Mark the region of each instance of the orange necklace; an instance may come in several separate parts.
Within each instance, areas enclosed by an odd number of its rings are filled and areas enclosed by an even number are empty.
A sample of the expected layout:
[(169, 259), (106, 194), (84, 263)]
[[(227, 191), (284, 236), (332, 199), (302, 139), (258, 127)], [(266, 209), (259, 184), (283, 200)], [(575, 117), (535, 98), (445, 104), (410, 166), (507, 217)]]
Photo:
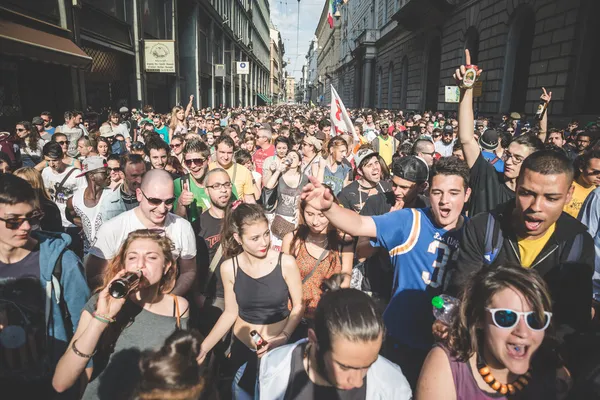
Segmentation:
[(518, 391), (522, 390), (528, 384), (531, 379), (531, 370), (520, 376), (512, 383), (504, 384), (496, 380), (492, 374), (490, 369), (485, 362), (482, 356), (478, 352), (477, 357), (477, 368), (484, 381), (493, 389), (499, 393), (505, 395), (514, 395)]

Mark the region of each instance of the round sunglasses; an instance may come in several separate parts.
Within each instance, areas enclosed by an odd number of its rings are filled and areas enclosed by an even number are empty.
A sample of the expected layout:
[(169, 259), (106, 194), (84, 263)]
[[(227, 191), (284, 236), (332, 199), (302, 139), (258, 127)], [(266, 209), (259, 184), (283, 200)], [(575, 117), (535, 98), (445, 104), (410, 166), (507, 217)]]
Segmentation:
[(525, 312), (519, 312), (514, 310), (502, 308), (486, 308), (487, 311), (491, 313), (493, 322), (498, 328), (505, 329), (510, 329), (514, 327), (518, 324), (521, 317), (525, 319), (526, 324), (532, 331), (544, 331), (549, 325), (551, 320), (552, 314), (551, 312), (543, 312), (544, 316), (544, 320), (542, 322), (538, 317), (537, 312), (533, 311)]

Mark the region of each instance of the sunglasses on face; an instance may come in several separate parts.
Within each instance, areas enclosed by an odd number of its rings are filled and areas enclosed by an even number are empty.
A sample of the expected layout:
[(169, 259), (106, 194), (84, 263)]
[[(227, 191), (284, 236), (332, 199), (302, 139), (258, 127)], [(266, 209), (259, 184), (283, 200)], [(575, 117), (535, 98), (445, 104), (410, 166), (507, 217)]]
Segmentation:
[(67, 140), (63, 140), (65, 141), (59, 141), (55, 142), (62, 146), (63, 145), (68, 145), (69, 143), (69, 141)]
[(27, 130), (23, 128), (16, 128), (16, 132), (23, 132)]
[(109, 166), (108, 170), (111, 172), (120, 172), (121, 170), (121, 168), (120, 167), (110, 168)]
[(143, 150), (145, 146), (144, 144), (140, 143), (135, 143), (131, 145), (131, 148), (134, 150)]
[(167, 206), (171, 206), (176, 200), (176, 197), (172, 197), (164, 200), (162, 199), (151, 197), (147, 197), (144, 192), (140, 189), (140, 191), (144, 197), (150, 204), (154, 206), (158, 206), (163, 203)]
[(525, 312), (520, 312), (509, 309), (499, 308), (486, 308), (487, 311), (491, 313), (493, 322), (498, 328), (505, 329), (510, 329), (514, 327), (518, 324), (521, 317), (523, 317), (527, 326), (532, 330), (537, 331), (544, 331), (549, 325), (551, 320), (552, 314), (551, 312), (544, 312), (544, 320), (540, 321), (536, 312), (535, 311)]
[(180, 143), (173, 143), (175, 144), (170, 144), (170, 146), (172, 149), (181, 147), (183, 145)]
[(30, 216), (22, 217), (0, 218), (0, 221), (4, 221), (6, 225), (6, 229), (15, 230), (21, 227), (26, 220), (31, 226), (39, 225), (40, 221), (44, 217), (44, 213), (41, 211), (34, 211)]
[(193, 159), (185, 159), (184, 161), (186, 166), (191, 167), (193, 163), (194, 164), (199, 166), (204, 164), (206, 160), (207, 159), (199, 158), (195, 158)]

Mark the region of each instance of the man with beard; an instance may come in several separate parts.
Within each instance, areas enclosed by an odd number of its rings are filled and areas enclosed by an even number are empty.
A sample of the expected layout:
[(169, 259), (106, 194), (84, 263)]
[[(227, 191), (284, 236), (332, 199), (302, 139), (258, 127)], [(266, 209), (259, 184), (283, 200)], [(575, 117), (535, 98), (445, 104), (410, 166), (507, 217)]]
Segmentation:
[(576, 332), (588, 329), (591, 320), (592, 292), (592, 277), (594, 269), (594, 246), (592, 238), (583, 224), (563, 212), (563, 208), (571, 199), (573, 192), (572, 184), (574, 171), (571, 161), (564, 154), (551, 150), (544, 150), (532, 154), (523, 162), (517, 182), (515, 199), (500, 205), (493, 211), (476, 215), (465, 226), (455, 267), (451, 274), (447, 291), (451, 294), (457, 294), (478, 269), (510, 264), (521, 265), (525, 268), (535, 268), (547, 283), (553, 302), (553, 320), (559, 337), (568, 332)]
[(441, 291), (446, 275), (446, 263), (451, 259), (458, 248), (460, 236), (465, 219), (460, 213), (471, 192), (468, 187), (469, 171), (465, 163), (454, 157), (439, 160), (431, 170), (430, 187), (431, 207), (419, 209), (404, 209), (374, 217), (362, 216), (335, 204), (331, 195), (322, 185), (313, 178), (303, 191), (302, 198), (326, 216), (333, 226), (353, 236), (366, 236), (372, 238), (371, 245), (388, 250), (394, 270), (393, 296), (384, 313), (384, 319), (388, 336), (385, 342), (387, 358), (400, 365), (410, 384), (415, 385), (423, 362), (432, 345), (431, 326), (433, 322), (431, 311), (431, 297)]
[(440, 154), (443, 157), (448, 157), (452, 155), (453, 147), (455, 140), (454, 135), (454, 131), (451, 125), (447, 125), (443, 127), (441, 140), (437, 141), (434, 146), (436, 152)]
[(380, 122), (380, 133), (371, 143), (375, 152), (377, 152), (385, 162), (385, 165), (389, 167), (392, 163), (392, 157), (396, 152), (397, 148), (400, 144), (396, 138), (389, 136), (389, 121), (385, 120)]
[(194, 281), (196, 273), (196, 240), (191, 224), (184, 219), (170, 212), (175, 201), (173, 181), (167, 171), (156, 169), (147, 172), (144, 176), (140, 187), (136, 189), (136, 195), (139, 202), (139, 206), (118, 216), (103, 224), (97, 234), (89, 254), (85, 269), (90, 287), (94, 289), (100, 285), (108, 263), (117, 255), (122, 244), (130, 233), (136, 230), (143, 229), (161, 230), (174, 244), (173, 256), (177, 259), (179, 274), (173, 293), (183, 295), (190, 289)]
[[(474, 120), (473, 103), (473, 94), (472, 89), (461, 89), (458, 119), (458, 136), (463, 148), (464, 157), (470, 169), (470, 186), (473, 193), (468, 210), (468, 215), (473, 216), (481, 212), (486, 212), (492, 210), (497, 206), (515, 197), (516, 182), (523, 162), (527, 157), (536, 151), (543, 149), (543, 143), (535, 136), (526, 134), (519, 136), (512, 140), (508, 148), (504, 153), (504, 161), (505, 165), (503, 173), (498, 173), (493, 166), (483, 156), (478, 142), (473, 133)], [(460, 84), (467, 68), (463, 65), (455, 71), (454, 77)], [(471, 59), (469, 51), (465, 49), (466, 64), (470, 65)]]
[(575, 142), (576, 146), (576, 150), (579, 155), (581, 155), (586, 151), (587, 151), (591, 144), (592, 138), (592, 134), (588, 131), (584, 130), (580, 132), (577, 135)]
[(218, 168), (207, 172), (205, 179), (209, 200), (211, 206), (199, 216), (200, 226), (199, 237), (203, 239), (199, 243), (199, 253), (198, 265), (202, 267), (198, 273), (195, 301), (198, 306), (207, 308), (212, 306), (218, 309), (216, 317), (211, 323), (203, 324), (208, 333), (224, 309), (224, 288), (221, 278), (220, 265), (223, 260), (223, 250), (220, 246), (222, 240), (220, 236), (225, 209), (232, 199), (232, 185), (230, 177), (224, 169)]
[[(67, 200), (67, 217), (73, 222), (78, 222), (78, 225), (82, 227), (84, 236), (84, 255), (88, 254), (90, 248), (90, 244), (94, 242), (96, 234), (102, 225), (107, 221), (126, 211), (124, 205), (118, 201), (119, 197), (118, 191), (109, 189), (110, 178), (104, 158), (100, 156), (92, 156), (85, 159), (82, 163), (82, 173), (76, 177), (81, 177), (85, 176), (87, 183), (87, 188), (76, 190), (72, 197)], [(80, 221), (74, 221), (73, 218), (78, 218)]]
[(369, 147), (364, 147), (359, 149), (355, 157), (355, 162), (359, 179), (354, 181), (342, 189), (338, 196), (338, 199), (343, 207), (353, 210), (359, 213), (364, 206), (369, 197), (382, 193), (388, 192), (392, 189), (390, 183), (382, 180), (382, 168), (379, 155)]
[(142, 181), (142, 177), (146, 171), (146, 163), (141, 155), (129, 153), (120, 157), (120, 167), (124, 175), (124, 179), (119, 191), (120, 199), (127, 211), (133, 209), (139, 205), (136, 194), (137, 189), (140, 187)]
[(184, 162), (189, 172), (189, 173), (174, 181), (175, 195), (177, 199), (174, 205), (174, 210), (175, 214), (185, 218), (195, 227), (199, 216), (203, 211), (211, 207), (210, 200), (205, 190), (204, 181), (205, 176), (208, 169), (208, 159), (210, 155), (210, 151), (205, 143), (198, 139), (194, 139), (186, 142), (183, 151)]

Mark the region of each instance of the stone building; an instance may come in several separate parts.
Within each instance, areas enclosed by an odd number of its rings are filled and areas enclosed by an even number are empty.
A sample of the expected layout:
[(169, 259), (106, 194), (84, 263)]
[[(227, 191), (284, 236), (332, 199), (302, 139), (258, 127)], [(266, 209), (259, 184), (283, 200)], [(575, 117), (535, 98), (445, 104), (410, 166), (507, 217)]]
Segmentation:
[(286, 90), (286, 99), (288, 103), (294, 102), (296, 100), (295, 93), (296, 91), (295, 78), (291, 76), (287, 76), (286, 79), (285, 92)]
[[(339, 63), (331, 75), (345, 104), (351, 107), (374, 107), (415, 110), (431, 109), (454, 111), (458, 105), (444, 103), (444, 85), (454, 85), (452, 77), (454, 69), (464, 61), (464, 49), (469, 47), (475, 63), (484, 70), (481, 96), (475, 101), (479, 112), (490, 115), (511, 111), (523, 112), (531, 116), (536, 107), (543, 86), (554, 93), (549, 115), (566, 118), (575, 115), (600, 115), (600, 96), (595, 95), (600, 89), (600, 75), (592, 69), (600, 60), (600, 24), (592, 22), (600, 13), (600, 0), (354, 0), (340, 6), (341, 16), (336, 24), (340, 37)], [(327, 66), (332, 63), (319, 56), (320, 62)], [(326, 23), (326, 13), (318, 24)]]
[(272, 104), (277, 104), (284, 101), (285, 93), (284, 71), (285, 64), (283, 57), (285, 51), (280, 32), (274, 28), (270, 28), (270, 43), (271, 47), (270, 62), (270, 95)]
[(325, 3), (316, 31), (316, 38), (318, 45), (318, 51), (316, 55), (317, 71), (317, 78), (315, 83), (317, 99), (314, 103), (321, 105), (329, 104), (331, 100), (331, 92), (330, 85), (338, 86), (338, 76), (335, 72), (340, 62), (340, 21), (335, 18), (333, 27), (330, 26), (327, 20), (328, 8), (328, 2)]

